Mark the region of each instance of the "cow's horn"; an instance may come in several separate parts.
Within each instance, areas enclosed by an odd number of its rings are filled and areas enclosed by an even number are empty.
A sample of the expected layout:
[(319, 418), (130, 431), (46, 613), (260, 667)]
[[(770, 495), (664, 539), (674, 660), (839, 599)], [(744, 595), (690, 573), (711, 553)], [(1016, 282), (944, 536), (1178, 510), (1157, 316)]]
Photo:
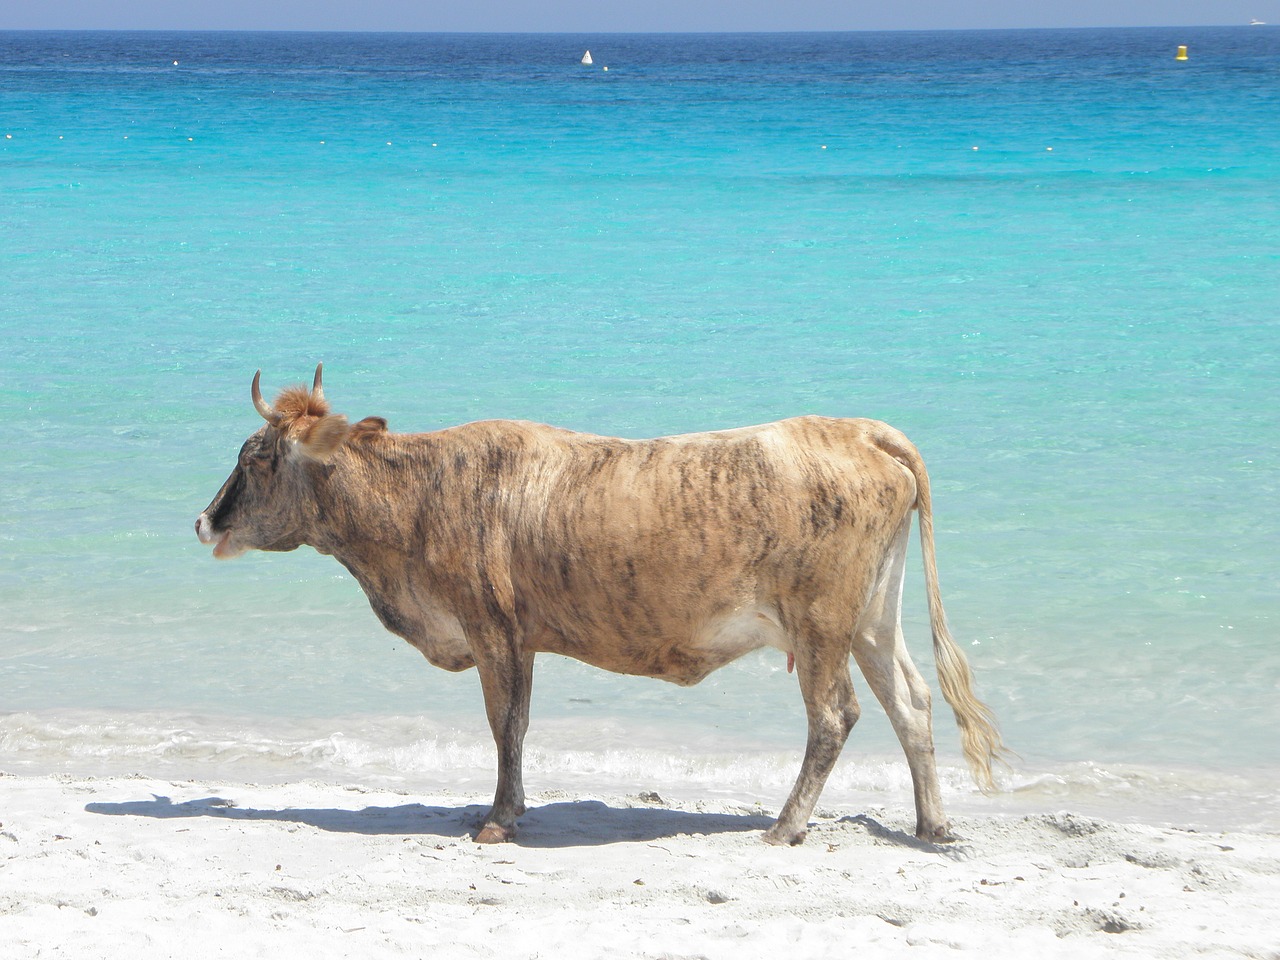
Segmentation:
[(260, 379), (261, 371), (259, 369), (255, 374), (252, 383), (251, 393), (255, 409), (269, 425), (276, 426), (280, 422), (281, 416), (263, 399), (260, 388)]
[(313, 399), (318, 403), (323, 403), (322, 371), (323, 363), (318, 363), (315, 372), (311, 394)]

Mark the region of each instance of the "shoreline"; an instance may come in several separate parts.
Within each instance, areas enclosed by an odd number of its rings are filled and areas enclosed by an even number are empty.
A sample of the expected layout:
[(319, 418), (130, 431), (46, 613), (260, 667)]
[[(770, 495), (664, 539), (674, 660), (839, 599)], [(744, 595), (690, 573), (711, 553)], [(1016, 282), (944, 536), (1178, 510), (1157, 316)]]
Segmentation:
[[(492, 738), (482, 723), (441, 723), (424, 716), (354, 716), (292, 719), (266, 716), (204, 716), (165, 712), (49, 710), (0, 713), (0, 776), (97, 778), (148, 776), (178, 782), (197, 780), (274, 784), (308, 780), (406, 792), (473, 791), (488, 801), (497, 774)], [(1020, 761), (1001, 778), (1002, 792), (987, 797), (976, 789), (961, 759), (948, 751), (948, 731), (938, 732), (940, 776), (947, 813), (980, 817), (1033, 815), (1063, 809), (1117, 823), (1280, 834), (1280, 809), (1273, 786), (1280, 772), (1256, 765), (1246, 770), (1080, 760)], [(538, 718), (527, 740), (524, 764), (528, 789), (586, 796), (599, 792), (620, 796), (651, 792), (699, 800), (734, 800), (768, 808), (780, 805), (793, 784), (803, 748), (801, 739), (788, 749), (752, 744), (748, 737), (702, 731), (696, 739), (667, 725), (605, 722), (586, 723), (580, 718)], [(819, 800), (819, 808), (856, 813), (866, 808), (912, 809), (912, 787), (901, 751), (865, 745), (854, 733)]]
[(378, 958), (442, 950), (447, 957), (727, 957), (785, 949), (788, 956), (894, 956), (911, 946), (931, 955), (1040, 956), (1276, 957), (1280, 916), (1280, 836), (1120, 824), (1063, 812), (1023, 815), (952, 816), (957, 843), (933, 846), (913, 838), (910, 805), (847, 811), (822, 803), (803, 846), (774, 849), (759, 839), (773, 811), (747, 801), (617, 793), (533, 792), (516, 843), (480, 847), (469, 838), (488, 804), (487, 789), (416, 792), (302, 780), (265, 785), (227, 781), (0, 774), (0, 937), (22, 958), (53, 950), (77, 956), (220, 955), (234, 941), (239, 956), (321, 955)]

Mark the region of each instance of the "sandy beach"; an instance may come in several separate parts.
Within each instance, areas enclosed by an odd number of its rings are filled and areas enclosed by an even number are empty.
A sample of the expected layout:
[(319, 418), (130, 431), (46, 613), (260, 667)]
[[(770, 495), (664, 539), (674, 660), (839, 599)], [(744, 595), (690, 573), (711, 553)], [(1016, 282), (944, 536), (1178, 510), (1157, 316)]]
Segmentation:
[(532, 794), (517, 843), (480, 847), (469, 838), (488, 798), (442, 790), (418, 795), (309, 781), (262, 785), (227, 782), (0, 775), (0, 940), (6, 957), (621, 957), (645, 958), (983, 956), (994, 957), (1280, 957), (1280, 835), (1206, 832), (1107, 822), (1066, 813), (955, 818), (956, 844), (932, 846), (911, 837), (910, 807), (819, 811), (804, 846), (779, 850), (759, 840), (771, 811), (749, 803), (642, 792), (636, 795)]

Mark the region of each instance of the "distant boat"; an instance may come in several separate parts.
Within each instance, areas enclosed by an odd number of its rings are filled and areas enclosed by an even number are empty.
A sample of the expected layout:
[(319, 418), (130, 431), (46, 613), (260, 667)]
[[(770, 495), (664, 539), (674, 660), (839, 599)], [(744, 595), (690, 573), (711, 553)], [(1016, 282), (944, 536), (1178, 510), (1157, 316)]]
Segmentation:
[(1257, 26), (1266, 25), (1266, 22), (1260, 20), (1256, 19), (1251, 19), (1250, 26)]
[(591, 65), (593, 61), (591, 54), (589, 50), (587, 50), (581, 59), (581, 63), (585, 65)]

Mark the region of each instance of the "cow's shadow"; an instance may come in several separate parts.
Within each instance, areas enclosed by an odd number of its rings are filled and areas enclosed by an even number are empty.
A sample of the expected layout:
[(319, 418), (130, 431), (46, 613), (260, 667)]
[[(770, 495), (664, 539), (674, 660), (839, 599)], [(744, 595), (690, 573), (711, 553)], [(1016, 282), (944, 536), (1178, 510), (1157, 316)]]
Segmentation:
[[(245, 822), (263, 821), (299, 824), (330, 832), (369, 835), (433, 836), (455, 839), (471, 836), (478, 829), (489, 807), (476, 804), (455, 807), (433, 806), (411, 803), (398, 806), (371, 806), (356, 810), (333, 808), (292, 808), (266, 809), (237, 806), (233, 801), (217, 796), (178, 802), (153, 793), (151, 799), (111, 803), (97, 802), (86, 805), (86, 811), (97, 815), (147, 817), (157, 819), (209, 818)], [(516, 843), (521, 846), (539, 848), (594, 846), (625, 842), (647, 842), (683, 835), (746, 833), (765, 830), (774, 822), (769, 817), (751, 814), (700, 813), (660, 807), (612, 807), (598, 800), (533, 805), (520, 819)]]

